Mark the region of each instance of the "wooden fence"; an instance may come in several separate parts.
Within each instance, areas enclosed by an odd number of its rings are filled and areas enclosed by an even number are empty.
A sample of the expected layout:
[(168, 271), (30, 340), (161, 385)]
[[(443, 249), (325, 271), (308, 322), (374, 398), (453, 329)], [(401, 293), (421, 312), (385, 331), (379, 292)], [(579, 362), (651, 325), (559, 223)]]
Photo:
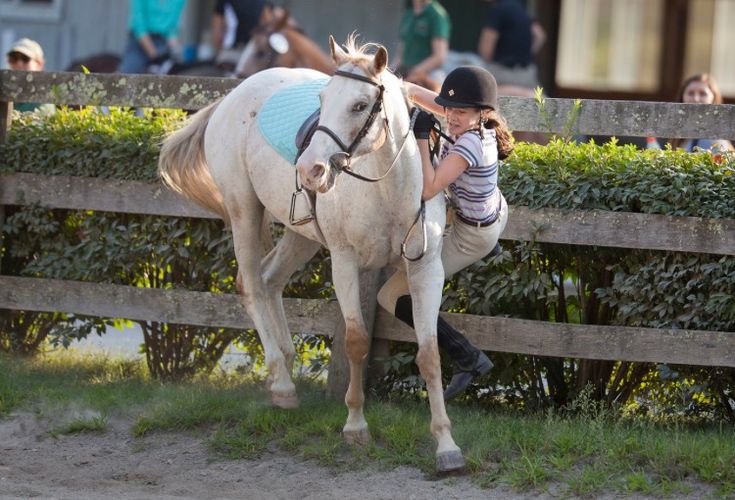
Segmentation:
[[(443, 313), (478, 346), (486, 350), (563, 357), (735, 367), (735, 332), (704, 331), (565, 324), (507, 318)], [(219, 327), (250, 328), (254, 326), (236, 296), (176, 290), (147, 289), (116, 285), (29, 278), (0, 275), (0, 308), (21, 310), (58, 311), (88, 315)], [(513, 206), (503, 239), (569, 244), (735, 255), (735, 220), (680, 217), (617, 212), (541, 209)], [(198, 109), (229, 92), (239, 81), (234, 79), (17, 72), (0, 71), (0, 141), (4, 141), (11, 122), (12, 102), (46, 102), (75, 105), (110, 105)], [(142, 214), (212, 218), (216, 217), (156, 184), (77, 177), (45, 176), (20, 173), (0, 176), (0, 222), (3, 206), (40, 203), (51, 208), (90, 210)], [(643, 102), (584, 100), (574, 133), (589, 135), (684, 137), (730, 137), (735, 129), (735, 107)], [(534, 99), (502, 96), (499, 103), (513, 131), (546, 132), (562, 131), (574, 102), (568, 99), (547, 99), (545, 117), (540, 116)], [(341, 315), (335, 301), (287, 299), (285, 305), (291, 331), (343, 336)], [(413, 331), (375, 305), (374, 295), (379, 281), (376, 273), (364, 273), (364, 305), (369, 325), (374, 329), (374, 349), (385, 351), (385, 341), (415, 341)], [(334, 363), (330, 368), (330, 392), (338, 398), (345, 392), (342, 342), (335, 342)]]

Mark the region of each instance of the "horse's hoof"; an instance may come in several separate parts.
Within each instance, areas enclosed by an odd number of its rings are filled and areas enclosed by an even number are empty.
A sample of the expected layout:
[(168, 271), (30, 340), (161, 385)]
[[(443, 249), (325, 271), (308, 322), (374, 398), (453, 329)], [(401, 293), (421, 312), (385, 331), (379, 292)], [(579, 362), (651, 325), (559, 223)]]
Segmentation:
[(353, 430), (343, 430), (343, 437), (345, 442), (352, 445), (364, 446), (371, 442), (371, 436), (368, 428), (366, 426), (365, 428)]
[(462, 454), (461, 450), (452, 450), (439, 453), (436, 456), (436, 468), (438, 473), (444, 473), (455, 472), (464, 469), (466, 462)]
[(282, 394), (272, 393), (271, 396), (272, 403), (273, 405), (283, 409), (293, 409), (299, 407), (299, 401), (298, 396), (294, 393), (286, 394)]

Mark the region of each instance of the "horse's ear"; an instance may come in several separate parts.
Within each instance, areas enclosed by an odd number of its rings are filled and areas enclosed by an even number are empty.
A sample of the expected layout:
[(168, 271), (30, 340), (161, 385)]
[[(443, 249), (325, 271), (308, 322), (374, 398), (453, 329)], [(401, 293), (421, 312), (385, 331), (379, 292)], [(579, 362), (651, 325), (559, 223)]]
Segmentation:
[(337, 65), (337, 66), (341, 66), (347, 59), (347, 55), (343, 49), (337, 43), (331, 34), (329, 37), (329, 44), (331, 52), (332, 58)]
[(273, 31), (276, 32), (282, 30), (289, 25), (290, 11), (284, 7), (281, 11), (280, 16), (276, 18), (276, 22)]
[(377, 75), (383, 72), (387, 66), (388, 62), (388, 55), (387, 51), (385, 47), (381, 45), (375, 54), (373, 62), (374, 72)]

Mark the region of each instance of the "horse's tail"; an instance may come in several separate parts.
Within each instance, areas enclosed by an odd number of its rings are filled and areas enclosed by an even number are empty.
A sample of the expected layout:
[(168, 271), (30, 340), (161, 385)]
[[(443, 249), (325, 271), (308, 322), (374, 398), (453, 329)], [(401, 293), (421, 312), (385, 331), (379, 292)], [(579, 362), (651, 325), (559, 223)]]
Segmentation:
[(159, 176), (168, 187), (192, 200), (202, 207), (218, 214), (228, 224), (228, 219), (222, 195), (215, 183), (209, 171), (204, 150), (204, 139), (206, 128), (211, 116), (221, 101), (217, 101), (194, 114), (183, 128), (169, 135), (165, 140), (162, 146), (159, 158), (158, 167)]

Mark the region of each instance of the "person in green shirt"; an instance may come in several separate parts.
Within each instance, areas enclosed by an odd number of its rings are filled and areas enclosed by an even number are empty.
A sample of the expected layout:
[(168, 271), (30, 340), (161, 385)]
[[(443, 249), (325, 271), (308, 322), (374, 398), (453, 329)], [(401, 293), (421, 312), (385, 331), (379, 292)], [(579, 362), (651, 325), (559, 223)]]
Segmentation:
[[(21, 38), (12, 44), (11, 48), (6, 54), (7, 62), (9, 69), (19, 71), (43, 71), (45, 63), (44, 54), (42, 48), (38, 42), (27, 38)], [(53, 104), (31, 103), (18, 103), (13, 105), (16, 111), (23, 112), (40, 111), (44, 113), (54, 113), (56, 108)]]
[(451, 22), (446, 11), (436, 0), (411, 0), (411, 4), (407, 8), (400, 22), (399, 42), (395, 66), (405, 80), (438, 92), (445, 75), (442, 70), (449, 48), (449, 40), (451, 32)]

